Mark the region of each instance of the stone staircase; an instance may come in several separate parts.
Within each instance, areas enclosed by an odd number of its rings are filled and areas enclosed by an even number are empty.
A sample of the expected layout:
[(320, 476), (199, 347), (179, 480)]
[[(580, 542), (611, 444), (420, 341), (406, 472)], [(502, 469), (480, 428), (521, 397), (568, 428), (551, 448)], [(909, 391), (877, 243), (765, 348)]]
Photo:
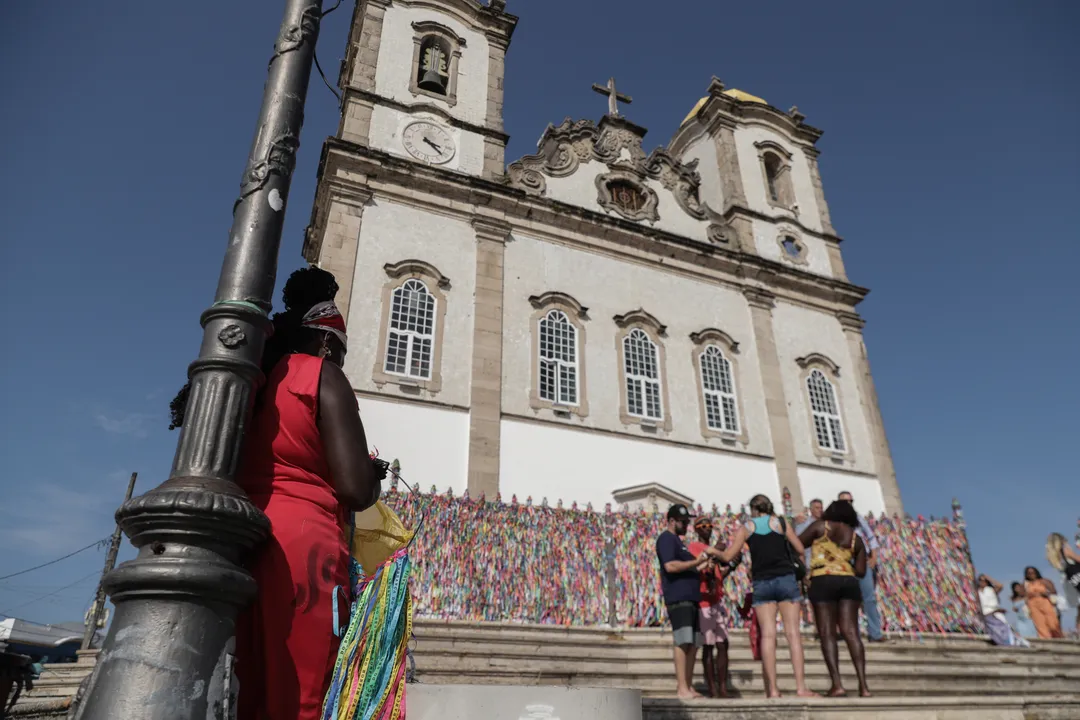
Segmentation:
[[(753, 660), (746, 632), (734, 631), (731, 638), (731, 680), (741, 699), (684, 703), (671, 699), (674, 691), (670, 632), (658, 629), (568, 628), (513, 624), (420, 621), (414, 626), (416, 678), (419, 683), (582, 686), (640, 689), (646, 720), (686, 720), (710, 717), (809, 719), (872, 718), (1006, 720), (1080, 720), (1080, 643), (1065, 641), (1038, 642), (1031, 650), (997, 648), (978, 638), (940, 636), (890, 639), (887, 643), (867, 645), (867, 668), (874, 699), (801, 700), (794, 697), (794, 683), (785, 639), (779, 638), (778, 673), (783, 700), (765, 700), (760, 664)], [(817, 642), (809, 635), (804, 637), (807, 679), (812, 689), (824, 691), (830, 684)], [(853, 693), (857, 686), (845, 646), (841, 645), (841, 669), (847, 689)], [(698, 662), (698, 685), (704, 687)]]
[(81, 683), (93, 671), (99, 650), (77, 651), (78, 659), (77, 663), (48, 663), (44, 665), (42, 673), (38, 679), (34, 681), (32, 689), (21, 694), (18, 702), (10, 713), (11, 718), (63, 718)]
[[(710, 718), (738, 718), (745, 720), (845, 720), (875, 718), (894, 720), (1080, 720), (1080, 643), (1068, 641), (1037, 642), (1032, 650), (999, 649), (978, 638), (950, 637), (895, 638), (886, 643), (867, 646), (868, 676), (876, 698), (797, 700), (785, 640), (779, 639), (778, 670), (780, 690), (790, 697), (765, 701), (759, 663), (753, 660), (745, 631), (731, 633), (731, 679), (740, 699), (682, 703), (672, 698), (674, 686), (669, 632), (658, 629), (569, 628), (518, 624), (446, 622), (419, 619), (414, 626), (415, 679), (422, 684), (550, 686), (629, 688), (642, 691), (644, 720), (706, 720)], [(92, 671), (97, 652), (89, 651), (73, 664), (48, 664), (32, 691), (23, 695), (11, 716), (22, 718), (62, 718), (81, 681)], [(816, 640), (805, 635), (806, 673), (812, 689), (826, 690), (828, 678)], [(841, 644), (841, 669), (848, 689), (857, 688), (845, 649)]]

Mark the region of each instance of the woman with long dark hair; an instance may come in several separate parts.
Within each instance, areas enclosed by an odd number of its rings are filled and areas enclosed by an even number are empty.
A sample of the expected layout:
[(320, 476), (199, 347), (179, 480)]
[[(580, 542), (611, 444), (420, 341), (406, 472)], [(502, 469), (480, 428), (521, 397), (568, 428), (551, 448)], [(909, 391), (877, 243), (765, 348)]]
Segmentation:
[[(347, 349), (344, 320), (332, 301), (339, 287), (331, 274), (315, 267), (294, 271), (283, 290), (284, 311), (273, 316), (274, 332), (265, 345), (262, 366), (267, 381), (258, 391), (246, 433), (237, 482), (271, 522), (271, 535), (247, 565), (258, 584), (258, 598), (238, 618), (236, 655), (239, 686), (238, 719), (243, 720), (318, 720), (337, 656), (339, 628), (349, 620), (350, 558), (345, 534), (349, 513), (366, 509), (377, 501), (386, 464), (372, 461), (351, 385), (341, 368)], [(172, 403), (173, 428), (183, 424), (188, 392), (187, 385)]]
[(1057, 607), (1049, 598), (1056, 593), (1056, 588), (1050, 580), (1043, 578), (1037, 568), (1030, 566), (1025, 569), (1025, 580), (1024, 587), (1027, 606), (1039, 638), (1046, 639), (1063, 638)]
[(745, 544), (750, 549), (753, 605), (760, 631), (760, 651), (767, 698), (780, 697), (776, 681), (776, 619), (779, 610), (788, 643), (798, 697), (818, 696), (805, 685), (804, 660), (800, 631), (800, 611), (801, 595), (795, 573), (794, 557), (801, 557), (804, 549), (790, 524), (775, 515), (772, 502), (767, 496), (758, 494), (750, 500), (751, 519), (737, 530), (727, 548), (720, 553), (720, 562), (729, 562), (739, 555)]
[(864, 645), (859, 633), (858, 620), (862, 596), (859, 579), (866, 574), (867, 554), (865, 545), (856, 532), (859, 526), (859, 517), (850, 502), (837, 500), (827, 508), (820, 519), (815, 521), (800, 534), (800, 542), (810, 547), (811, 563), (809, 570), (810, 583), (809, 598), (813, 608), (823, 655), (832, 683), (827, 695), (833, 697), (846, 696), (839, 671), (837, 626), (844, 639), (855, 667), (861, 697), (871, 696), (866, 678)]

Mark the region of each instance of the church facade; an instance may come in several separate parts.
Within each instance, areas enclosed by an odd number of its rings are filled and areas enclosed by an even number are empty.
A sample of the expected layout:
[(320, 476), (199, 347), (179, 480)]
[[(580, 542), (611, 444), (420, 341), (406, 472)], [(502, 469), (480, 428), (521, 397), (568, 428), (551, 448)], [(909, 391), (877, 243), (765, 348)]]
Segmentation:
[(714, 79), (666, 147), (644, 152), (644, 130), (622, 115), (614, 81), (596, 88), (609, 96), (609, 111), (603, 118), (548, 125), (534, 154), (507, 163), (503, 108), (504, 58), (517, 21), (499, 0), (360, 0), (355, 11), (342, 70), (343, 110), (338, 133), (324, 144), (315, 203), (303, 250), (308, 261), (336, 274), (351, 341), (346, 364), (372, 444), (384, 458), (399, 458), (406, 481), (461, 492), (605, 506), (679, 500), (738, 507), (759, 491), (779, 503), (786, 492), (794, 507), (851, 490), (861, 511), (903, 511), (856, 308), (868, 291), (848, 281), (820, 179), (815, 144), (821, 134), (794, 108), (785, 112)]

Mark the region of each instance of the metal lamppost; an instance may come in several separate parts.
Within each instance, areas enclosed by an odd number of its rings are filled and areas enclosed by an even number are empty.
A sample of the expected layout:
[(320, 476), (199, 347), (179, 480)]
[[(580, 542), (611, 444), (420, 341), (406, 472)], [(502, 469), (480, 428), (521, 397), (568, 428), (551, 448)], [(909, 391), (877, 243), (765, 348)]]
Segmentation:
[(189, 367), (191, 387), (186, 415), (169, 479), (157, 488), (124, 504), (117, 512), (117, 521), (139, 551), (137, 557), (113, 570), (103, 583), (117, 610), (77, 717), (84, 720), (182, 720), (231, 717), (235, 711), (232, 652), (236, 615), (257, 593), (253, 578), (238, 564), (243, 552), (256, 546), (267, 534), (269, 523), (234, 482), (254, 388), (261, 377), (260, 362), (267, 331), (284, 217), (322, 10), (322, 0), (288, 0), (270, 64), (255, 137), (244, 174), (214, 304), (201, 315), (204, 334), (199, 356)]

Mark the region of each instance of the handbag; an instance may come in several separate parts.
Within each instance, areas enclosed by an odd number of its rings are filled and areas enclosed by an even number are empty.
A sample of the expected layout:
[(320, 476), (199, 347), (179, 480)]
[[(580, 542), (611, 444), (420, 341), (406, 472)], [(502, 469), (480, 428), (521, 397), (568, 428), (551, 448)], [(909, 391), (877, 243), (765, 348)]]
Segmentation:
[(802, 583), (807, 574), (806, 566), (802, 558), (794, 555), (791, 545), (786, 536), (787, 523), (784, 517), (780, 516), (779, 519), (785, 538), (785, 545), (788, 557), (793, 566), (795, 578), (798, 583)]

